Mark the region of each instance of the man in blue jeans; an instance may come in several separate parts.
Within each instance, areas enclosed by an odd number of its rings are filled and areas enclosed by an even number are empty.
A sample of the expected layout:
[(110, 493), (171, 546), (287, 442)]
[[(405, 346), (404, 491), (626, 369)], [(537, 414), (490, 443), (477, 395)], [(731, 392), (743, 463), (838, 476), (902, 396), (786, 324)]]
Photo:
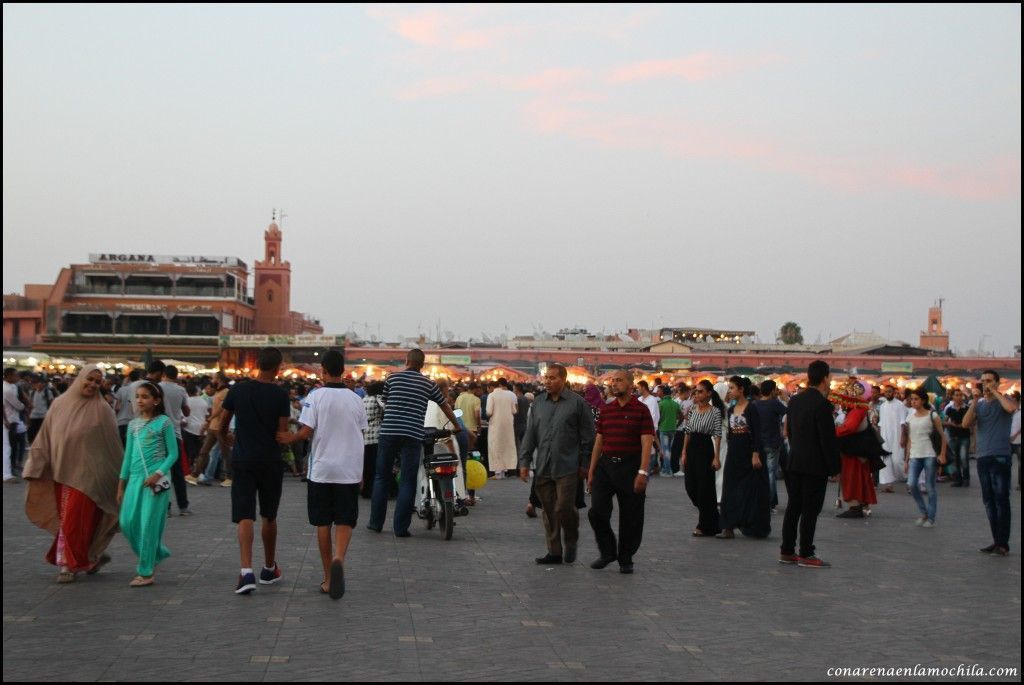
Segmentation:
[(978, 477), (994, 543), (978, 551), (994, 556), (1007, 556), (1009, 552), (1009, 540), (1011, 521), (1009, 494), (1012, 464), (1011, 457), (1010, 434), (1013, 413), (1016, 408), (1013, 402), (998, 392), (999, 374), (992, 370), (986, 370), (981, 375), (982, 396), (971, 405), (961, 423), (966, 429), (977, 423), (977, 445), (976, 454)]
[(380, 430), (370, 518), (367, 528), (376, 532), (382, 531), (387, 512), (388, 485), (396, 460), (400, 462), (400, 485), (393, 518), (393, 529), (396, 537), (410, 537), (409, 527), (413, 513), (418, 466), (423, 453), (424, 423), (428, 400), (436, 402), (452, 424), (454, 433), (459, 433), (462, 429), (447, 400), (434, 382), (420, 372), (426, 359), (422, 350), (414, 349), (408, 353), (406, 369), (388, 376), (381, 397), (385, 410)]

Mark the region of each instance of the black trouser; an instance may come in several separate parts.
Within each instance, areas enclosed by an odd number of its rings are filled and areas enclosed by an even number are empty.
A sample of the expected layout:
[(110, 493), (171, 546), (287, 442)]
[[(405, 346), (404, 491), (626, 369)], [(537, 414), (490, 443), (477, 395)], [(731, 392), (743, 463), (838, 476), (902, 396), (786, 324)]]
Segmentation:
[(44, 420), (43, 418), (30, 418), (29, 421), (27, 435), (28, 443), (31, 444), (34, 440), (39, 431)]
[(677, 431), (673, 439), (671, 447), (671, 464), (672, 472), (675, 473), (679, 472), (681, 468), (680, 464), (682, 451), (685, 441), (685, 431)]
[(716, 486), (716, 472), (713, 467), (714, 447), (712, 439), (709, 435), (700, 433), (691, 433), (685, 469), (685, 489), (693, 505), (699, 509), (697, 529), (705, 536), (715, 535), (720, 532), (719, 513)]
[(360, 491), (360, 496), (365, 499), (370, 499), (372, 496), (376, 472), (377, 444), (364, 444), (364, 457), (362, 477), (362, 485)]
[(17, 424), (12, 424), (8, 431), (9, 441), (11, 448), (11, 462), (12, 470), (16, 468), (21, 469), (24, 464), (25, 446), (25, 433), (18, 433)]
[(799, 557), (814, 556), (814, 538), (817, 521), (825, 499), (828, 480), (826, 476), (797, 473), (788, 470), (785, 475), (788, 498), (783, 525), (781, 552), (788, 555), (795, 554), (798, 526), (800, 538)]
[(126, 446), (127, 432), (128, 424), (118, 425), (118, 430), (120, 438), (121, 438), (122, 446)]
[[(620, 564), (632, 563), (632, 558), (640, 546), (643, 532), (645, 493), (635, 494), (634, 484), (641, 461), (640, 455), (618, 459), (602, 456), (597, 464), (592, 485), (592, 502), (588, 516), (602, 558), (616, 558)], [(619, 536), (618, 543), (611, 527), (611, 516), (613, 508), (613, 495), (619, 502)]]
[(188, 463), (190, 468), (194, 469), (204, 440), (202, 436), (191, 433), (187, 431), (183, 431), (182, 435), (184, 444), (185, 452), (188, 458)]
[(189, 502), (187, 494), (187, 485), (184, 479), (183, 464), (186, 460), (184, 452), (184, 444), (182, 440), (178, 438), (179, 458), (171, 467), (171, 479), (175, 492), (175, 496), (179, 510), (187, 510), (189, 507)]

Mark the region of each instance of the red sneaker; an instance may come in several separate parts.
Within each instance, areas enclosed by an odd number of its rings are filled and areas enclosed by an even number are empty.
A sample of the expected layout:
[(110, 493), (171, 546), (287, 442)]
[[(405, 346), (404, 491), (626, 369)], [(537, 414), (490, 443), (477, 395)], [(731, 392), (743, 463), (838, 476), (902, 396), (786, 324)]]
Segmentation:
[(793, 554), (780, 554), (778, 560), (779, 564), (795, 565), (798, 563), (799, 557)]
[(830, 563), (813, 555), (809, 557), (797, 557), (797, 563), (800, 567), (815, 568), (822, 568), (831, 567)]

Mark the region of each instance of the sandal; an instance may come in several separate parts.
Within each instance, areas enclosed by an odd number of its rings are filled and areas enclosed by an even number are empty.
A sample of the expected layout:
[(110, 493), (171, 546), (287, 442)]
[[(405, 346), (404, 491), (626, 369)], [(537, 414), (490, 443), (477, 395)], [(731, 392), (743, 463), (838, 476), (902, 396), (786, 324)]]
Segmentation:
[(130, 587), (141, 587), (150, 586), (154, 584), (154, 580), (152, 576), (147, 578), (140, 576), (136, 576), (129, 584)]
[(329, 590), (325, 586), (327, 585), (327, 581), (323, 581), (320, 585), (320, 592), (323, 594), (329, 594)]
[(61, 571), (58, 575), (56, 581), (59, 584), (64, 584), (74, 582), (76, 579), (76, 574), (70, 571)]

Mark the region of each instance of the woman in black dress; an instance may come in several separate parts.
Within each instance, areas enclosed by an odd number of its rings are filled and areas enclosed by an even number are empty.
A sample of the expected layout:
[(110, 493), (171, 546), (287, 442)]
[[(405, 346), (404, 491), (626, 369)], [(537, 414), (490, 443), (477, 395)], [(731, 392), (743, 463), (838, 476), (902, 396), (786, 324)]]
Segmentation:
[(747, 377), (733, 376), (729, 382), (729, 396), (736, 402), (729, 413), (728, 434), (728, 456), (725, 466), (721, 507), (721, 532), (718, 538), (729, 539), (734, 537), (734, 529), (738, 528), (747, 537), (766, 538), (771, 531), (770, 516), (770, 491), (768, 474), (760, 457), (761, 447), (758, 412), (749, 399), (751, 383)]
[(720, 531), (715, 480), (715, 473), (718, 469), (723, 417), (725, 408), (720, 398), (709, 381), (703, 379), (692, 392), (694, 405), (689, 415), (681, 458), (682, 469), (685, 474), (685, 488), (692, 502), (699, 509), (699, 521), (692, 535), (696, 537), (713, 537)]

